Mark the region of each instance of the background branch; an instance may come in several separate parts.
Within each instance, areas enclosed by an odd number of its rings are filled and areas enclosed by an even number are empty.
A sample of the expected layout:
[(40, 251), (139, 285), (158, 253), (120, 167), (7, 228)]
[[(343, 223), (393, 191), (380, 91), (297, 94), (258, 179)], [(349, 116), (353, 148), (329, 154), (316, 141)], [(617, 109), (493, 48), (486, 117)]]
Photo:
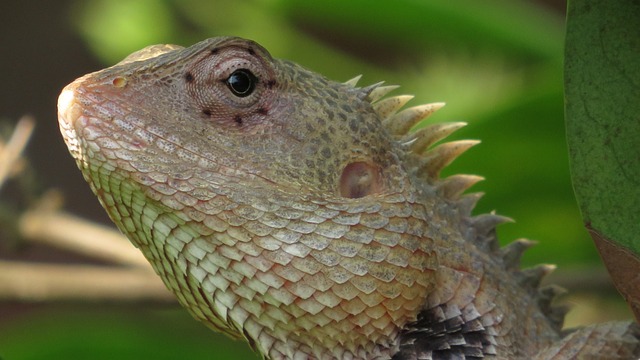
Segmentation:
[(175, 298), (169, 292), (156, 274), (145, 269), (125, 268), (116, 268), (103, 266), (83, 265), (59, 265), (5, 261), (0, 261), (0, 301), (39, 302), (67, 301), (134, 302), (175, 302)]
[[(83, 301), (136, 302), (175, 302), (175, 298), (169, 292), (141, 253), (116, 229), (85, 220), (59, 210), (63, 200), (57, 191), (51, 190), (43, 194), (34, 205), (22, 212), (15, 226), (21, 241), (60, 249), (86, 257), (88, 261), (98, 260), (113, 264), (109, 265), (82, 264), (78, 265), (58, 264), (0, 260), (0, 301), (29, 302)], [(21, 175), (24, 170), (27, 160), (21, 156), (33, 131), (35, 123), (33, 118), (26, 116), (18, 121), (9, 139), (5, 144), (0, 138), (0, 188), (10, 178)]]

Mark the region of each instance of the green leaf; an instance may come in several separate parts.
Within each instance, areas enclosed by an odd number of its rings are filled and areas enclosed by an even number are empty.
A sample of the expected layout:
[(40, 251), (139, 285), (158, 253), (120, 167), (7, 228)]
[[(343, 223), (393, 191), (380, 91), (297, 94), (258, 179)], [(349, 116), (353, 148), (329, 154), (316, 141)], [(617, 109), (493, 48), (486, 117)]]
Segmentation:
[(636, 310), (640, 309), (640, 286), (632, 281), (640, 270), (640, 178), (640, 15), (640, 2), (632, 0), (610, 1), (593, 1), (579, 0), (570, 2), (568, 10), (565, 62), (565, 105), (567, 134), (574, 188), (586, 227), (591, 233), (618, 288)]

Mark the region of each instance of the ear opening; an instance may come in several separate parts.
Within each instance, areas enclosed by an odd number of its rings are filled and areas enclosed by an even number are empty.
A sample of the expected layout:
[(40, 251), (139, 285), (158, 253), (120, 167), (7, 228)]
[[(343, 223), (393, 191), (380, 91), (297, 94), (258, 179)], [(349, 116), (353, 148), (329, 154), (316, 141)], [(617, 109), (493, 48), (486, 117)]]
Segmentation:
[(382, 176), (380, 167), (378, 165), (362, 161), (353, 162), (346, 165), (340, 178), (339, 190), (342, 197), (355, 199), (382, 192), (383, 188)]

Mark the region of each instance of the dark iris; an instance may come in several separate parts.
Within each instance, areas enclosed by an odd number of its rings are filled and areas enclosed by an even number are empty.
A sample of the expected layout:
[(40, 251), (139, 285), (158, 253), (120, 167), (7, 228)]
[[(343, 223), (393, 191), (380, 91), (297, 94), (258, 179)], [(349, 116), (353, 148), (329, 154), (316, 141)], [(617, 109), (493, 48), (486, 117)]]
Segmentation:
[(233, 94), (239, 97), (245, 97), (250, 95), (254, 90), (256, 85), (257, 79), (249, 70), (243, 69), (239, 69), (235, 71), (227, 78), (226, 83), (229, 88)]

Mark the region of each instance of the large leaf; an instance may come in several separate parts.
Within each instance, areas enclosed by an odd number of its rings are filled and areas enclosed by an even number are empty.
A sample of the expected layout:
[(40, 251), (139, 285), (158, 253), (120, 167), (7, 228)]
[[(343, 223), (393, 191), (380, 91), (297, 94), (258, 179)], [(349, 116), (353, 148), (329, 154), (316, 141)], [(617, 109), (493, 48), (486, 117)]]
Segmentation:
[(569, 3), (567, 25), (565, 69), (566, 124), (574, 188), (584, 221), (617, 287), (634, 311), (636, 318), (640, 318), (640, 162), (640, 2), (632, 0), (608, 1), (575, 0)]

